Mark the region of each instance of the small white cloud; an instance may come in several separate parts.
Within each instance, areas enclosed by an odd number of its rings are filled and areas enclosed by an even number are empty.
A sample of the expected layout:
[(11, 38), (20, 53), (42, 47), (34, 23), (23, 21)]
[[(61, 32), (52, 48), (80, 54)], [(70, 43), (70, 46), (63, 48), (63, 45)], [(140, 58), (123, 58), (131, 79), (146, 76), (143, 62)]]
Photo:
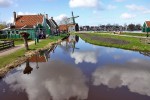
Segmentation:
[(123, 13), (121, 16), (122, 19), (132, 19), (136, 17), (136, 15), (127, 13)]
[(97, 8), (99, 5), (99, 0), (70, 0), (69, 4), (71, 8), (85, 7), (88, 8)]
[(19, 12), (16, 14), (21, 15), (36, 15), (36, 13), (28, 12)]
[(54, 20), (58, 23), (59, 23), (65, 18), (67, 18), (67, 15), (65, 14), (61, 14), (59, 15), (55, 17), (54, 16)]
[(134, 4), (130, 5), (126, 5), (126, 9), (127, 8), (134, 11), (142, 11), (146, 9), (146, 8), (142, 6), (138, 6)]
[(131, 5), (126, 5), (126, 9), (127, 8), (132, 11), (138, 11), (146, 14), (149, 13), (150, 13), (150, 9), (146, 8), (146, 7), (133, 4)]
[(124, 0), (114, 0), (117, 2), (122, 2), (126, 0)]
[(108, 5), (107, 9), (112, 10), (118, 8), (116, 6), (112, 5)]
[(12, 5), (13, 4), (13, 0), (0, 0), (0, 7), (8, 7)]
[(7, 22), (8, 23), (13, 23), (14, 19), (12, 16)]

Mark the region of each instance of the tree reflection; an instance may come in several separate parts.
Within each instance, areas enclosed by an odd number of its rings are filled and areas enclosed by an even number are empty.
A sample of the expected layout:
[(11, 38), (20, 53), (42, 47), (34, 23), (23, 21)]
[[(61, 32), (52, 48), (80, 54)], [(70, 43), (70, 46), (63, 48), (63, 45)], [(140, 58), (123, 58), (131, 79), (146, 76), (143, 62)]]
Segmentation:
[(150, 57), (150, 52), (145, 52), (139, 51), (139, 53), (144, 55)]
[(31, 73), (33, 69), (30, 65), (29, 59), (27, 59), (26, 62), (26, 66), (23, 72), (25, 74), (31, 74)]

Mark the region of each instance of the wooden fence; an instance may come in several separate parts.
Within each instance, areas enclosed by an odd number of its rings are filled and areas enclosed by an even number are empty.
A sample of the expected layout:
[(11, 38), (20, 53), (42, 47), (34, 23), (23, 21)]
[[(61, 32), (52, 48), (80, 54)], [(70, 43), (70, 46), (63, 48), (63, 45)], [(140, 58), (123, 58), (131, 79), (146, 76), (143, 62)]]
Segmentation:
[(14, 45), (14, 41), (0, 41), (0, 50), (1, 50), (8, 48), (16, 46)]

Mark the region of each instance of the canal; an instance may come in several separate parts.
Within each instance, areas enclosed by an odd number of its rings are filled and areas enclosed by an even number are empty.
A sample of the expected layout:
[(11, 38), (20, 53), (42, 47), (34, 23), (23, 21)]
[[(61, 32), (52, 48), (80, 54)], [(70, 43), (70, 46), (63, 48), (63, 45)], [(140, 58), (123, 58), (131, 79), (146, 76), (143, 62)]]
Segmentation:
[(35, 55), (28, 59), (25, 63), (10, 71), (4, 78), (0, 79), (0, 100), (150, 100), (150, 58), (147, 53), (142, 52), (138, 52), (120, 49), (107, 47), (98, 46), (87, 43), (77, 36), (71, 35), (69, 38), (62, 42), (53, 46), (53, 48), (41, 52)]

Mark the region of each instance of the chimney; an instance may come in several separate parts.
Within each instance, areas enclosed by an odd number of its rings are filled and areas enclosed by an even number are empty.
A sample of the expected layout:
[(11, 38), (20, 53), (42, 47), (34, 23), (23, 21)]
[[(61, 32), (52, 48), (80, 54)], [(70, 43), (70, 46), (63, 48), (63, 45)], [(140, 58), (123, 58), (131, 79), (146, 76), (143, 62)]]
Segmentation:
[(53, 17), (51, 17), (51, 20), (53, 20)]
[(16, 13), (17, 12), (13, 12), (14, 18), (14, 24), (16, 21), (16, 16), (17, 18)]
[(48, 14), (46, 14), (46, 19), (48, 19)]

